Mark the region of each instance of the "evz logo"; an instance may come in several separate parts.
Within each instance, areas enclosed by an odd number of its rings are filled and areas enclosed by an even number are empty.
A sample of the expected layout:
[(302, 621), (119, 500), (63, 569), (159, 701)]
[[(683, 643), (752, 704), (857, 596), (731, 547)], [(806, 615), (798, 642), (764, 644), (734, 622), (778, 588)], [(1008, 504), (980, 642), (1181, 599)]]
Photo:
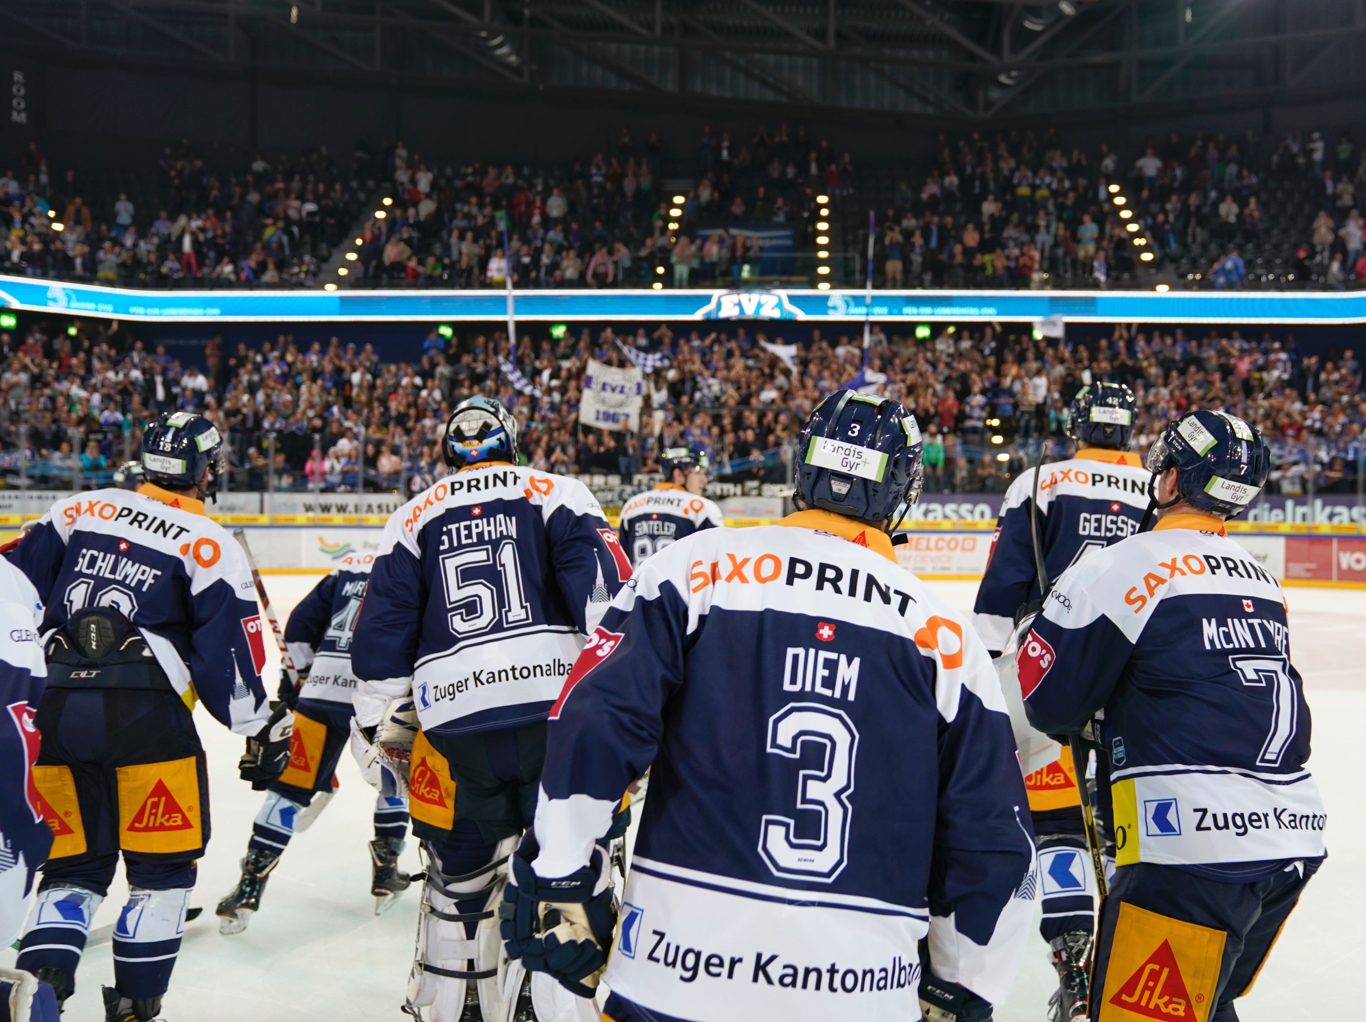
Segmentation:
[(620, 936), (618, 946), (620, 953), (628, 958), (635, 959), (643, 915), (642, 909), (629, 903), (623, 903), (622, 908)]

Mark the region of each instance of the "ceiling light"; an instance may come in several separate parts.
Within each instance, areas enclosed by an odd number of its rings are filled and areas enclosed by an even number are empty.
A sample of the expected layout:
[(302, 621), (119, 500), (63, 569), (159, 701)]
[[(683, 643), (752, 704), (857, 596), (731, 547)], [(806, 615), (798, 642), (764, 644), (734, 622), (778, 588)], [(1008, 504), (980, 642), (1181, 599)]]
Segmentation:
[(830, 273), (830, 267), (826, 266), (821, 266), (817, 268), (817, 274), (825, 275)]
[(1167, 292), (1170, 286), (1164, 283), (1162, 284), (1157, 284), (1155, 290), (1158, 292)]
[(335, 291), (337, 288), (337, 284), (329, 282), (323, 286), (326, 291)]
[(1130, 222), (1126, 225), (1126, 229), (1130, 232), (1137, 232), (1139, 229), (1139, 224)]
[(655, 290), (659, 290), (663, 289), (663, 283), (658, 281), (653, 283), (652, 288)]
[(829, 290), (831, 285), (827, 282), (821, 282), (816, 286), (821, 290)]
[(1112, 200), (1114, 204), (1118, 206), (1122, 206), (1126, 204), (1126, 198), (1122, 196), (1115, 195)]
[(683, 214), (681, 208), (676, 207), (669, 209), (669, 215), (672, 217), (679, 217)]
[(355, 243), (358, 247), (364, 243), (362, 238), (359, 237), (355, 239)]
[(680, 226), (679, 222), (673, 221), (668, 224), (668, 230), (678, 230)]
[(48, 209), (47, 215), (51, 218), (55, 218), (55, 210)]
[(819, 250), (817, 253), (817, 257), (821, 259), (828, 259), (830, 254), (828, 250)]
[(358, 254), (355, 252), (348, 252), (345, 256), (346, 260), (351, 261), (356, 261), (358, 258)]
[(823, 208), (819, 211), (821, 216), (829, 216), (830, 214), (829, 208)]
[(656, 273), (661, 275), (665, 273), (665, 268), (661, 265), (656, 266)]
[(1108, 191), (1112, 194), (1118, 193), (1120, 190), (1120, 185), (1111, 183), (1108, 187)]
[(375, 211), (374, 216), (377, 219), (382, 219), (386, 218), (387, 214), (384, 210)]
[(56, 232), (60, 232), (64, 230), (65, 225), (60, 222), (55, 222), (51, 224), (52, 230)]
[(1145, 262), (1148, 262), (1154, 260), (1154, 254), (1151, 252), (1145, 251), (1140, 254), (1140, 259)]
[(385, 207), (392, 205), (393, 200), (389, 197), (385, 197), (382, 199), (382, 203)]
[(336, 272), (340, 276), (346, 276), (350, 271), (345, 267), (339, 267)]
[(816, 237), (816, 244), (822, 245), (829, 244), (829, 237), (824, 235)]
[(1132, 211), (1126, 210), (1128, 209), (1124, 209), (1119, 211), (1119, 216), (1123, 219), (1128, 219), (1132, 217)]
[(681, 195), (674, 195), (672, 198), (672, 202), (677, 205), (681, 205), (685, 200), (685, 196)]
[(822, 221), (816, 224), (816, 229), (820, 231), (824, 231), (829, 229), (829, 225), (828, 222)]
[(828, 195), (818, 195), (815, 197), (817, 203), (822, 204), (826, 204), (830, 201)]
[(991, 442), (998, 445), (1003, 443), (1004, 439), (1002, 435), (993, 435), (991, 438)]

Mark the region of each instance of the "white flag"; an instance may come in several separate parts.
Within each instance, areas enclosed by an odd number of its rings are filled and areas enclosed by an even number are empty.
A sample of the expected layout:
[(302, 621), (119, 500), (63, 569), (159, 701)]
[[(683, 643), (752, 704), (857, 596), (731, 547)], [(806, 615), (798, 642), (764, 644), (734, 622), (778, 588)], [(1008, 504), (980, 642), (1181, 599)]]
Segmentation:
[(1065, 328), (1064, 317), (1060, 314), (1054, 314), (1034, 321), (1034, 330), (1038, 336), (1044, 337), (1065, 338)]
[(611, 431), (620, 430), (625, 423), (636, 433), (640, 427), (639, 418), (644, 396), (644, 374), (639, 367), (615, 368), (590, 358), (584, 380), (580, 406), (579, 421), (584, 424)]

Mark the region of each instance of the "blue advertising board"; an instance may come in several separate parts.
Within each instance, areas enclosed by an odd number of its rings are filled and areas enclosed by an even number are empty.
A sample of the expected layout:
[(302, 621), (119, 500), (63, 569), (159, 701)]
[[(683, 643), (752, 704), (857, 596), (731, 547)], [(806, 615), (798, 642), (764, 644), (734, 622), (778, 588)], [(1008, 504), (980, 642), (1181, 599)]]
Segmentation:
[[(874, 321), (1033, 321), (1059, 315), (1069, 322), (1209, 323), (1214, 324), (1349, 324), (1366, 322), (1366, 292), (1196, 292), (1114, 291), (1092, 292), (1005, 291), (930, 292), (926, 291), (875, 291), (869, 310), (862, 291), (753, 289), (737, 290), (531, 290), (515, 292), (516, 318), (531, 321), (583, 320), (606, 321), (733, 319), (792, 319), (819, 322), (860, 322), (869, 314)], [(0, 299), (7, 308), (136, 321), (220, 322), (497, 321), (507, 316), (506, 293), (498, 290), (404, 291), (360, 290), (137, 290), (0, 275)]]

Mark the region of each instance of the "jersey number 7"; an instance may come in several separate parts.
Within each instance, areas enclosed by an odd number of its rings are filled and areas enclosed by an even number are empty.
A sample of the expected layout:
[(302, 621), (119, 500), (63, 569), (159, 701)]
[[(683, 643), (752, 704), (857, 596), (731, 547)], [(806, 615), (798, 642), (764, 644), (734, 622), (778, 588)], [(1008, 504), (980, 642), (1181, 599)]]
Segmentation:
[(1298, 694), (1288, 669), (1288, 658), (1282, 656), (1236, 655), (1229, 658), (1230, 664), (1240, 675), (1244, 686), (1270, 688), (1272, 697), (1272, 714), (1269, 733), (1257, 760), (1257, 765), (1275, 767), (1280, 765), (1283, 756), (1293, 738), (1297, 726)]

